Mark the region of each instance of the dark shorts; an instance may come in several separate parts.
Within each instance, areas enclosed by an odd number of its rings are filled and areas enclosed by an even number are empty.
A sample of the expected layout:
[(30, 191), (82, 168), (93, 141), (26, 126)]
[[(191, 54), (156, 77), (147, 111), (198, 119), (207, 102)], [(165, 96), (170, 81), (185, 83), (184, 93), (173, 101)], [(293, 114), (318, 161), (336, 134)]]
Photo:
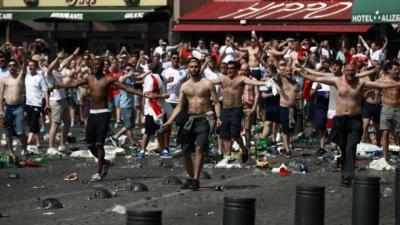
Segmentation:
[(67, 97), (67, 101), (69, 106), (71, 107), (75, 107), (79, 104), (77, 104), (74, 97)]
[(133, 110), (132, 108), (121, 108), (121, 112), (123, 119), (123, 126), (128, 129), (133, 127), (135, 123), (134, 117)]
[(221, 125), (220, 132), (220, 136), (223, 140), (224, 139), (240, 138), (241, 123), (243, 115), (243, 107), (238, 107), (234, 108), (230, 108), (226, 109), (226, 108), (222, 109), (221, 116), (220, 116), (222, 124)]
[(26, 106), (29, 126), (29, 132), (34, 133), (39, 133), (40, 131), (40, 123), (39, 125), (40, 114), (42, 111), (42, 107), (28, 105)]
[(278, 123), (280, 122), (279, 116), (279, 112), (271, 112), (265, 111), (265, 121), (268, 121)]
[(286, 134), (293, 133), (295, 127), (297, 115), (297, 109), (295, 108), (280, 107), (279, 116), (281, 128), (283, 133)]
[(8, 135), (20, 135), (24, 134), (25, 131), (24, 126), (24, 106), (22, 105), (9, 105), (5, 104), (4, 107), (4, 116), (3, 123)]
[(327, 110), (321, 109), (316, 109), (314, 113), (314, 126), (316, 131), (324, 131), (328, 128), (326, 126), (327, 120)]
[(104, 145), (105, 140), (107, 136), (107, 134), (109, 130), (110, 117), (110, 113), (109, 112), (106, 112), (102, 113), (89, 113), (88, 118), (86, 129), (86, 141), (88, 145)]
[(381, 108), (382, 108), (381, 104), (372, 104), (365, 102), (364, 101), (363, 107), (362, 118), (371, 119), (374, 123), (378, 123), (379, 125), (380, 120)]
[(182, 136), (182, 148), (183, 154), (189, 154), (193, 152), (195, 152), (196, 147), (198, 147), (203, 151), (208, 151), (209, 149), (209, 145), (210, 125), (207, 119), (205, 118), (196, 118), (198, 119), (194, 119), (193, 124), (189, 132), (183, 131)]
[(250, 73), (251, 77), (256, 78), (258, 80), (260, 80), (262, 78), (261, 71), (260, 69), (250, 69)]
[(157, 132), (156, 131), (160, 129), (160, 125), (156, 124), (153, 117), (149, 115), (145, 115), (145, 134), (149, 135), (153, 135)]

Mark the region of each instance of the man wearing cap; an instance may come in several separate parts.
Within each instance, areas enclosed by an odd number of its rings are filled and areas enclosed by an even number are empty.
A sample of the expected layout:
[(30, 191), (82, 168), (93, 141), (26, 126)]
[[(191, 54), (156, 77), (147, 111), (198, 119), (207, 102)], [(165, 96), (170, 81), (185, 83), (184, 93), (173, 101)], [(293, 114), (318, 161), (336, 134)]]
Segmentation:
[(157, 55), (157, 53), (160, 57), (165, 53), (169, 53), (169, 52), (177, 49), (180, 45), (180, 44), (173, 46), (167, 46), (167, 44), (163, 39), (159, 39), (159, 46), (157, 46), (154, 50), (153, 55)]

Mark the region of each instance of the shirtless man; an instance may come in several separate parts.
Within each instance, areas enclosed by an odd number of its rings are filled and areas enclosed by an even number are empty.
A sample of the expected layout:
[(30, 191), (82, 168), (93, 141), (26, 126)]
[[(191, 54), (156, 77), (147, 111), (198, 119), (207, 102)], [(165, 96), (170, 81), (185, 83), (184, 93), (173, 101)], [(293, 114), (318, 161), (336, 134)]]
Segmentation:
[(279, 117), (281, 128), (283, 135), (283, 145), (284, 149), (279, 152), (290, 158), (291, 153), (291, 149), (290, 140), (292, 134), (294, 130), (297, 116), (297, 103), (296, 105), (297, 96), (300, 96), (301, 88), (299, 83), (292, 79), (293, 73), (291, 66), (286, 66), (283, 71), (281, 79), (278, 80), (280, 98), (280, 102)]
[(273, 40), (271, 44), (271, 48), (269, 56), (269, 59), (273, 61), (274, 64), (277, 68), (279, 65), (279, 61), (286, 53), (289, 49), (289, 47), (287, 47), (283, 50), (281, 51), (278, 49), (287, 43), (288, 43), (288, 41), (282, 42), (284, 43), (279, 44), (278, 40)]
[[(221, 106), (218, 100), (214, 85), (200, 74), (200, 62), (196, 59), (191, 59), (189, 65), (190, 79), (181, 86), (178, 103), (171, 116), (167, 122), (162, 127), (169, 127), (175, 119), (187, 104), (187, 111), (189, 115), (188, 119), (183, 128), (182, 134), (186, 137), (181, 139), (183, 143), (182, 142), (183, 159), (186, 170), (190, 178), (183, 184), (182, 189), (187, 189), (198, 190), (200, 186), (199, 180), (204, 157), (209, 149), (209, 136), (214, 130), (215, 117), (211, 108), (212, 102), (215, 107), (215, 112), (217, 119), (217, 126), (221, 123), (220, 119)], [(195, 152), (195, 165), (193, 169), (193, 163), (191, 157), (191, 152)]]
[[(382, 104), (382, 97), (381, 90), (377, 89), (365, 89), (363, 94), (364, 100), (362, 116), (363, 118), (363, 133), (362, 137), (361, 142), (365, 143), (368, 142), (368, 129), (370, 124), (370, 120), (372, 120), (375, 128), (376, 136), (376, 145), (381, 146), (381, 132), (379, 129), (381, 109), (382, 107), (381, 102)], [(371, 76), (364, 78), (372, 81), (376, 80), (374, 76), (370, 75)]]
[(221, 87), (223, 98), (223, 108), (221, 114), (221, 120), (222, 122), (220, 130), (220, 135), (223, 140), (224, 144), (225, 150), (224, 154), (229, 157), (233, 141), (236, 141), (239, 145), (242, 151), (242, 161), (247, 163), (248, 157), (248, 149), (244, 146), (243, 141), (240, 134), (241, 126), (241, 122), (243, 115), (243, 107), (242, 98), (245, 85), (251, 85), (260, 86), (265, 85), (265, 82), (254, 80), (244, 76), (239, 76), (237, 72), (238, 68), (238, 64), (232, 61), (228, 62), (227, 70), (228, 74), (227, 76), (221, 76), (211, 82), (215, 85), (221, 85)]
[(248, 63), (250, 67), (250, 71), (251, 77), (253, 77), (260, 81), (261, 77), (261, 73), (260, 64), (258, 60), (259, 56), (260, 58), (262, 53), (258, 39), (256, 34), (254, 30), (253, 32), (252, 30), (251, 43), (248, 47), (237, 49), (240, 51), (247, 52), (248, 58)]
[(127, 86), (117, 81), (112, 77), (105, 76), (103, 72), (104, 61), (97, 57), (94, 61), (93, 66), (91, 70), (92, 74), (83, 78), (82, 80), (74, 81), (68, 84), (55, 83), (56, 88), (75, 88), (87, 84), (90, 91), (91, 101), (90, 109), (86, 129), (86, 140), (89, 150), (98, 160), (97, 167), (97, 173), (92, 176), (91, 181), (102, 181), (107, 174), (111, 162), (104, 159), (105, 153), (104, 148), (104, 144), (109, 128), (110, 116), (110, 112), (108, 108), (108, 94), (111, 87), (119, 88), (133, 94), (143, 96), (142, 92), (133, 88)]
[[(375, 88), (379, 89), (388, 88), (400, 87), (400, 82), (380, 82), (376, 81), (362, 80), (356, 77), (356, 67), (352, 64), (346, 64), (344, 71), (344, 76), (338, 77), (316, 77), (304, 74), (304, 69), (303, 72), (303, 76), (308, 79), (318, 82), (336, 86), (337, 90), (337, 98), (336, 123), (338, 134), (337, 143), (342, 153), (341, 169), (342, 171), (342, 184), (348, 186), (352, 185), (352, 181), (355, 171), (356, 147), (361, 138), (362, 132), (362, 110), (363, 88)], [(392, 68), (396, 69), (396, 65)]]
[(5, 112), (3, 114), (3, 107), (0, 107), (0, 116), (2, 119), (7, 132), (6, 144), (10, 155), (14, 155), (13, 150), (12, 140), (15, 133), (20, 138), (22, 145), (22, 153), (25, 153), (27, 145), (27, 138), (25, 134), (24, 125), (24, 100), (23, 96), (24, 90), (24, 78), (26, 67), (25, 58), (22, 59), (23, 64), (18, 74), (18, 64), (16, 60), (11, 59), (8, 63), (8, 68), (9, 74), (0, 84), (0, 106), (3, 106), (4, 102), (4, 108)]
[[(387, 89), (382, 89), (383, 97), (383, 104), (380, 116), (380, 127), (379, 127), (382, 132), (382, 139), (383, 155), (386, 161), (388, 157), (389, 139), (389, 134), (391, 130), (396, 132), (396, 133), (400, 132), (400, 88), (389, 88)], [(389, 62), (383, 67), (384, 72), (384, 76), (377, 80), (379, 81), (394, 82), (399, 81), (399, 64), (395, 62)]]

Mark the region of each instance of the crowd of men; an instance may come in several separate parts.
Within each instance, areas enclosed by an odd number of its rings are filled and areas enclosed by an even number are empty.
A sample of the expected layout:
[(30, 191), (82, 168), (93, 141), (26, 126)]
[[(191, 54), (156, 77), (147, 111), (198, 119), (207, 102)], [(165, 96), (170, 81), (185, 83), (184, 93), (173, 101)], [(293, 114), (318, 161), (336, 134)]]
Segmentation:
[[(27, 51), (9, 42), (0, 47), (0, 106), (0, 115), (3, 119), (8, 154), (14, 155), (13, 137), (18, 137), (21, 143), (21, 154), (38, 154), (43, 151), (40, 135), (46, 120), (50, 120), (50, 127), (47, 154), (63, 154), (67, 152), (66, 141), (70, 129), (78, 123), (86, 126), (86, 142), (90, 151), (98, 160), (96, 173), (92, 177), (92, 181), (102, 181), (107, 174), (110, 162), (104, 159), (104, 144), (110, 130), (110, 119), (116, 119), (115, 128), (119, 128), (108, 138), (115, 144), (121, 135), (126, 135), (128, 140), (125, 147), (134, 149), (141, 139), (137, 158), (146, 158), (149, 154), (146, 148), (152, 136), (157, 138), (160, 158), (171, 158), (170, 145), (172, 129), (178, 129), (177, 143), (182, 151), (184, 165), (189, 177), (181, 188), (197, 190), (200, 186), (199, 178), (203, 162), (210, 149), (210, 135), (215, 133), (218, 138), (216, 153), (224, 157), (230, 156), (233, 142), (237, 142), (241, 151), (241, 159), (245, 164), (249, 158), (249, 150), (254, 140), (252, 125), (263, 121), (262, 139), (269, 139), (274, 147), (282, 139), (282, 147), (276, 153), (291, 158), (292, 148), (291, 142), (299, 110), (304, 112), (306, 121), (310, 119), (320, 140), (317, 154), (326, 154), (326, 145), (331, 144), (341, 151), (342, 184), (351, 185), (355, 170), (356, 147), (359, 142), (370, 142), (383, 147), (383, 157), (388, 160), (388, 149), (390, 137), (395, 137), (400, 128), (400, 106), (399, 57), (391, 59), (386, 57), (387, 37), (382, 43), (365, 41), (360, 35), (355, 48), (343, 37), (338, 48), (332, 48), (327, 40), (304, 39), (266, 40), (252, 32), (248, 39), (238, 42), (230, 35), (226, 36), (224, 46), (211, 40), (208, 47), (202, 39), (194, 49), (189, 42), (182, 42), (174, 46), (168, 46), (164, 40), (160, 39), (157, 47), (149, 51), (129, 52), (124, 47), (115, 55), (109, 51), (97, 55), (88, 50), (82, 51), (78, 46), (73, 53), (57, 52), (53, 61), (47, 43), (41, 39), (34, 40)], [(134, 137), (132, 128), (144, 126), (143, 137)], [(61, 129), (60, 143), (56, 149), (56, 134)], [(370, 128), (374, 128), (376, 138), (371, 139)], [(191, 152), (195, 154), (195, 163), (192, 162)], [(29, 128), (27, 137), (24, 126)]]

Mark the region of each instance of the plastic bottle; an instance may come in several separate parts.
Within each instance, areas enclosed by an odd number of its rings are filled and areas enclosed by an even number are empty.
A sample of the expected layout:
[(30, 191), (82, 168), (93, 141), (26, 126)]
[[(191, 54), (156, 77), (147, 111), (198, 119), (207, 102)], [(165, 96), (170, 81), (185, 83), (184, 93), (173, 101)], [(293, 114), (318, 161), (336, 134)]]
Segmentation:
[(48, 159), (46, 158), (48, 157), (35, 157), (37, 158), (34, 158), (30, 161), (33, 163), (41, 164), (46, 163)]
[(10, 159), (9, 156), (0, 156), (0, 167), (5, 168), (9, 168)]
[(382, 197), (384, 198), (388, 198), (392, 197), (393, 193), (393, 190), (391, 188), (387, 187), (383, 190)]

